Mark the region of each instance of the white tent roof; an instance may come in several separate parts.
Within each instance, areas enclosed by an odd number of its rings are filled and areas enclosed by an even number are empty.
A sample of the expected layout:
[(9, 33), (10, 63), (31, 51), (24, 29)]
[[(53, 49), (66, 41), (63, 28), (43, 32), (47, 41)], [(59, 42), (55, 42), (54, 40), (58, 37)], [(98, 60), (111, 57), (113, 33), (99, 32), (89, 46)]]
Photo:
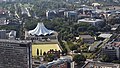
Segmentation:
[(42, 35), (46, 36), (45, 35), (49, 34), (49, 35), (53, 33), (55, 31), (49, 30), (45, 27), (43, 23), (38, 23), (35, 29), (29, 31), (28, 33), (32, 35), (38, 35), (38, 36)]

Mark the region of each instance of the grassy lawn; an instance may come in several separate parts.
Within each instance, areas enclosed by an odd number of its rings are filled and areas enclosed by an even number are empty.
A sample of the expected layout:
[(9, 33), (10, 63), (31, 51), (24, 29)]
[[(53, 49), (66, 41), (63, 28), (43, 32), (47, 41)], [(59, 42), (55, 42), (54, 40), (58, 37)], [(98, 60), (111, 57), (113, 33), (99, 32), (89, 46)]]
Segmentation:
[(65, 47), (67, 50), (67, 51), (71, 51), (66, 41), (64, 41)]
[(94, 42), (92, 46), (98, 45), (96, 44), (99, 42), (96, 42), (98, 41)]
[(91, 59), (92, 57), (92, 55), (91, 57), (92, 53), (83, 53), (83, 54), (87, 59)]
[[(32, 47), (32, 56), (37, 56), (37, 49), (38, 49), (40, 50), (38, 51), (42, 50), (42, 55), (44, 52), (48, 52), (50, 49), (57, 50), (61, 50), (58, 44), (33, 44)], [(40, 52), (39, 52), (39, 53), (40, 53)]]

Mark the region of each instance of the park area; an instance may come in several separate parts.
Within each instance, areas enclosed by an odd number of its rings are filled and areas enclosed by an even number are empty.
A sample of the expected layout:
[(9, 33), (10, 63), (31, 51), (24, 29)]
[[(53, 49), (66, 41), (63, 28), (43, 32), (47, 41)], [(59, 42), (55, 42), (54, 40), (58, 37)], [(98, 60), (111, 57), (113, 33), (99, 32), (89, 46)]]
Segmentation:
[(60, 50), (61, 52), (61, 50), (58, 44), (52, 43), (54, 44), (50, 43), (46, 43), (48, 44), (33, 44), (32, 47), (32, 56), (37, 56), (37, 49), (40, 49), (38, 50), (42, 52), (42, 56), (44, 52), (48, 53), (46, 52), (50, 51), (50, 49), (56, 50)]

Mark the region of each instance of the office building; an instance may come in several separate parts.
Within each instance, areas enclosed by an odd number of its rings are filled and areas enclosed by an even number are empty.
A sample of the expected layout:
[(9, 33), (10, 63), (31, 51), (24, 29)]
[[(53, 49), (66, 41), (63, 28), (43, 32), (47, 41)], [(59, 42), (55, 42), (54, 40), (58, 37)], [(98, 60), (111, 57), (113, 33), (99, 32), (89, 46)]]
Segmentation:
[(31, 65), (32, 61), (31, 48), (31, 42), (30, 41), (20, 40), (10, 40), (0, 39), (0, 68), (32, 68), (32, 63)]
[(70, 57), (66, 56), (67, 57), (62, 57), (56, 60), (54, 60), (51, 62), (46, 63), (44, 64), (40, 64), (38, 68), (74, 68), (74, 63)]
[(102, 48), (102, 53), (101, 51), (102, 55), (106, 55), (113, 59), (113, 60), (116, 59), (120, 60), (120, 42), (114, 42), (111, 44), (105, 44), (107, 45)]
[(0, 39), (15, 39), (16, 37), (16, 31), (12, 30), (0, 30)]
[(66, 11), (65, 13), (64, 11), (64, 16), (71, 19), (76, 19), (77, 17), (77, 12), (75, 11)]
[(100, 19), (90, 18), (86, 18), (78, 20), (78, 23), (85, 23), (98, 27), (103, 27), (105, 23), (104, 24), (104, 20)]

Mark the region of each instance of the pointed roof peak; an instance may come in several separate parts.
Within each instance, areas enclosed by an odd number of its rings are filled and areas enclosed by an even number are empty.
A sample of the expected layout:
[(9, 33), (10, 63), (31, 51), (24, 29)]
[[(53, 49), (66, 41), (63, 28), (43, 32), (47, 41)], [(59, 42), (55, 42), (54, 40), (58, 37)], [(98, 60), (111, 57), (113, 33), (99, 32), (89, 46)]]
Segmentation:
[(43, 22), (40, 22), (36, 25), (44, 26)]
[(53, 33), (55, 31), (49, 30), (45, 27), (43, 23), (38, 23), (35, 29), (29, 31), (28, 33), (32, 35), (38, 35), (38, 36), (43, 35), (46, 36), (44, 35), (49, 35)]

